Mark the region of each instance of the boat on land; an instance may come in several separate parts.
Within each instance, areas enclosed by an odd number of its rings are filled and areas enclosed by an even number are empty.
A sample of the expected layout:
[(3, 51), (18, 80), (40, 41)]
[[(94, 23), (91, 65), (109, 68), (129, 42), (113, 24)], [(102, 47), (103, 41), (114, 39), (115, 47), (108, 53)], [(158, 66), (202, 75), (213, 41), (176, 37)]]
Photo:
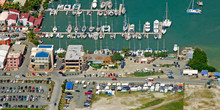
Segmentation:
[(195, 8), (194, 7), (194, 0), (191, 0), (191, 1), (187, 10), (186, 11), (187, 13), (192, 14), (201, 14), (202, 12), (202, 10)]
[(154, 32), (157, 33), (159, 32), (159, 22), (160, 21), (156, 20), (154, 22)]
[(172, 23), (168, 18), (168, 3), (166, 1), (166, 18), (163, 22), (162, 25), (165, 27), (170, 27)]

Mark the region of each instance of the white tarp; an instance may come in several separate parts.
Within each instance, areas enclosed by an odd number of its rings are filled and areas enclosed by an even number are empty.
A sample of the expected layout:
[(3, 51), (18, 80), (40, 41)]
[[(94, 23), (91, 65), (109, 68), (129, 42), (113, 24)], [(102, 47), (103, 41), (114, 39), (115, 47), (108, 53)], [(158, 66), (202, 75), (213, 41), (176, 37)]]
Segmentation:
[(198, 70), (194, 70), (184, 69), (183, 72), (184, 75), (197, 75), (198, 74)]

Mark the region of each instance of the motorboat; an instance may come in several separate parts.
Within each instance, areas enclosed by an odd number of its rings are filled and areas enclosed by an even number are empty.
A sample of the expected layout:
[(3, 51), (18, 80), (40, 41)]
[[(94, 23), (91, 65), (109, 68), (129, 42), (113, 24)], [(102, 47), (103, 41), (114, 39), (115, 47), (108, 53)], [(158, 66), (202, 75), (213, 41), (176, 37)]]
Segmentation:
[[(191, 0), (191, 1), (188, 8), (187, 8), (186, 12), (190, 14), (201, 14), (202, 12), (202, 10), (194, 8), (194, 0)], [(190, 6), (191, 4), (191, 8)]]
[(95, 8), (93, 9), (97, 8), (97, 0), (93, 0), (92, 4), (92, 8)]
[(85, 32), (87, 28), (86, 29), (85, 22), (85, 14), (83, 12), (83, 23), (82, 32)]
[(49, 34), (47, 32), (45, 36), (47, 38), (49, 38)]
[(158, 34), (155, 34), (154, 37), (154, 39), (158, 39)]
[(106, 2), (102, 2), (100, 6), (101, 9), (105, 8), (106, 4)]
[(64, 9), (64, 5), (60, 4), (58, 4), (57, 9), (58, 10), (63, 10)]
[(50, 33), (49, 37), (52, 38), (53, 38), (53, 33)]
[(57, 15), (57, 11), (53, 9), (50, 11), (50, 15)]
[(72, 26), (69, 24), (66, 30), (68, 33), (71, 33), (72, 29)]
[(160, 21), (156, 20), (154, 22), (154, 32), (157, 33), (159, 32), (159, 22)]
[(116, 34), (111, 34), (110, 37), (110, 39), (115, 39), (116, 38)]
[(64, 38), (64, 35), (62, 34), (61, 33), (60, 38)]
[(95, 32), (93, 34), (93, 38), (94, 40), (98, 40), (99, 36), (99, 33)]
[(62, 53), (66, 52), (67, 51), (62, 48), (60, 48), (54, 52), (57, 54)]
[(142, 38), (141, 34), (138, 34), (137, 37), (137, 39), (140, 39), (138, 40), (142, 39)]
[(172, 23), (168, 18), (168, 5), (166, 1), (166, 18), (163, 22), (162, 25), (165, 27), (170, 27)]
[(91, 16), (92, 15), (92, 11), (90, 10), (91, 11), (87, 11), (87, 15)]
[(93, 54), (98, 54), (99, 53), (98, 50), (95, 50)]
[(176, 44), (174, 44), (173, 51), (176, 51), (174, 52), (178, 51), (178, 45)]
[(133, 24), (132, 23), (129, 27), (129, 32), (134, 32), (135, 30), (135, 25)]
[(74, 10), (80, 10), (81, 6), (81, 4), (80, 4), (76, 3), (78, 4), (74, 4), (72, 8)]
[(67, 35), (67, 38), (71, 38), (71, 35)]
[(102, 26), (102, 31), (105, 32), (110, 32), (110, 25), (106, 25)]
[(57, 31), (57, 27), (55, 25), (53, 28), (53, 33), (56, 33)]
[(56, 36), (56, 38), (60, 38), (60, 33), (57, 33)]
[(89, 32), (88, 35), (89, 38), (93, 38), (93, 36), (92, 32)]
[(74, 9), (72, 12), (72, 15), (76, 15), (77, 13), (76, 9), (75, 11)]
[(100, 39), (104, 39), (105, 37), (105, 36), (102, 31), (99, 36)]
[(92, 26), (89, 27), (89, 32), (93, 32), (94, 31), (94, 27)]
[(150, 30), (150, 23), (148, 22), (147, 21), (144, 25), (144, 30), (145, 32), (149, 32)]
[(77, 27), (76, 25), (74, 31), (77, 32), (79, 31), (78, 25)]
[(81, 38), (84, 38), (84, 40), (87, 36), (87, 34), (83, 34)]
[(76, 34), (74, 32), (72, 35), (73, 40), (74, 39), (76, 39)]
[(165, 34), (167, 30), (166, 29), (165, 27), (162, 27), (162, 32), (161, 30), (162, 34)]
[(81, 38), (81, 34), (79, 32), (77, 35), (77, 38)]
[(127, 31), (128, 29), (128, 24), (126, 22), (123, 26), (123, 31)]
[(197, 4), (199, 6), (203, 6), (203, 2), (202, 1), (198, 1)]
[(97, 14), (98, 16), (102, 16), (103, 15), (103, 11), (98, 11)]
[(99, 26), (98, 27), (97, 25), (96, 30), (98, 33), (101, 29), (101, 27)]
[(110, 10), (111, 9), (113, 5), (111, 1), (108, 1), (107, 6)]

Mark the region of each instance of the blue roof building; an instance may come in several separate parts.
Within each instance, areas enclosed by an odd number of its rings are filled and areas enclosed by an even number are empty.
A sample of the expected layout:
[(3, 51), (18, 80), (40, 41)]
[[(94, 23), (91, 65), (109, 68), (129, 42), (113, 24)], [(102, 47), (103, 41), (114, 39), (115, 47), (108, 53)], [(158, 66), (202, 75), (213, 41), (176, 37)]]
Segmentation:
[(202, 70), (201, 73), (202, 76), (208, 76), (208, 70)]
[(220, 73), (217, 72), (215, 73), (214, 74), (215, 77), (220, 77)]
[(73, 88), (73, 82), (67, 82), (66, 87), (67, 90), (72, 90)]
[(36, 53), (35, 57), (49, 57), (49, 53), (47, 52), (42, 51), (37, 53)]
[(38, 48), (53, 48), (53, 45), (38, 45)]

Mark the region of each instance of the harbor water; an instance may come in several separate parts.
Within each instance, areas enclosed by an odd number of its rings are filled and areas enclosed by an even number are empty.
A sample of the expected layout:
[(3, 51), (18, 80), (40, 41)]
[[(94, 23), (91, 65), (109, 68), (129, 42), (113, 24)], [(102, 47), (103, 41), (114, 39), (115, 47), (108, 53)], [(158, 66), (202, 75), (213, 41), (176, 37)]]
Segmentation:
[[(178, 0), (178, 2), (174, 0), (129, 0), (125, 0), (126, 14), (130, 24), (135, 24), (135, 31), (139, 32), (139, 20), (141, 23), (141, 31), (143, 31), (143, 24), (147, 21), (151, 22), (151, 32), (153, 25), (153, 21), (157, 19), (160, 21), (165, 20), (166, 1), (168, 2), (168, 17), (172, 22), (172, 26), (166, 30), (168, 32), (164, 35), (162, 39), (157, 42), (153, 37), (154, 36), (149, 36), (149, 47), (153, 49), (157, 49), (157, 43), (159, 43), (159, 49), (163, 49), (163, 42), (165, 39), (165, 47), (172, 53), (172, 49), (174, 44), (178, 44), (180, 47), (187, 46), (199, 47), (206, 51), (208, 58), (210, 64), (220, 69), (220, 56), (219, 58), (220, 50), (220, 32), (220, 21), (219, 23), (220, 15), (220, 8), (218, 5), (220, 2), (219, 0), (203, 0), (204, 4), (201, 15), (189, 14), (186, 13), (186, 9), (187, 9), (191, 0)], [(55, 38), (43, 38), (44, 44), (55, 44), (55, 49), (59, 48), (59, 41), (62, 48), (66, 48), (67, 45), (74, 44), (82, 44), (86, 50), (92, 51), (96, 49), (104, 48), (115, 49), (129, 48), (133, 50), (142, 49), (146, 49), (148, 46), (148, 40), (144, 38), (140, 40), (136, 39), (132, 39), (128, 41), (123, 38), (119, 35), (113, 40), (106, 36), (105, 39), (95, 41), (95, 40), (87, 38), (88, 39), (67, 39), (66, 36), (62, 39)], [(58, 28), (58, 32), (65, 32), (69, 22), (70, 24), (75, 27), (75, 15), (74, 17), (70, 11), (68, 15), (66, 15), (66, 12), (58, 12), (55, 18), (56, 20), (56, 24)], [(123, 24), (124, 16), (117, 16), (109, 17), (111, 16), (103, 17), (99, 17), (99, 24), (105, 25), (106, 24), (110, 25), (113, 23), (114, 32), (122, 32), (122, 28)], [(50, 16), (48, 11), (46, 12), (42, 27), (42, 32), (51, 32), (54, 25), (54, 16)], [(78, 0), (81, 5), (81, 9), (90, 9), (91, 4), (92, 0)], [(83, 24), (83, 15), (77, 17), (77, 25), (81, 31)], [(97, 26), (97, 13), (93, 11), (92, 20), (92, 26)], [(61, 3), (64, 4), (70, 4), (72, 5), (77, 1), (73, 0), (62, 0)], [(90, 17), (85, 14), (85, 23), (88, 29), (90, 25)], [(57, 8), (57, 5), (60, 4), (60, 1), (56, 1), (48, 7), (53, 7)], [(117, 0), (117, 9), (119, 8), (119, 4), (123, 2), (121, 0)], [(113, 4), (113, 10), (115, 7), (115, 0), (112, 0)], [(98, 0), (98, 9), (100, 5), (99, 0)]]

